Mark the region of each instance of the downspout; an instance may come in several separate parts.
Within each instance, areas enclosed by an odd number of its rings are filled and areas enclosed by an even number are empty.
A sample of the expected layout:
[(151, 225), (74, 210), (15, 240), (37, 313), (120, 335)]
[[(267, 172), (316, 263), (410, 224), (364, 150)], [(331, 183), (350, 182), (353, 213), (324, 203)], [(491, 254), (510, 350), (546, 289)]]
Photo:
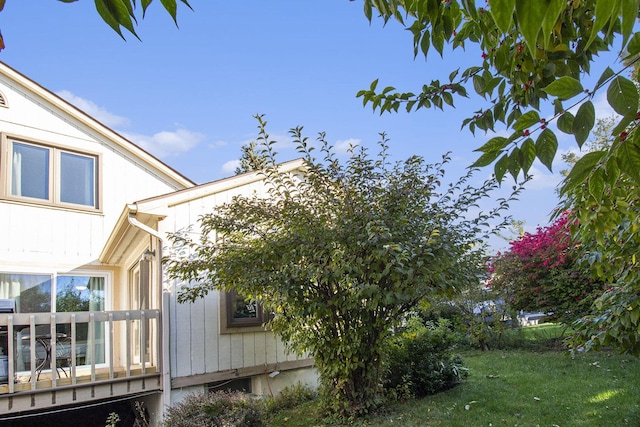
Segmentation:
[(163, 239), (159, 232), (137, 220), (136, 216), (138, 209), (137, 204), (128, 204), (129, 209), (128, 220), (131, 225), (143, 231), (156, 238), (158, 246), (157, 251), (157, 279), (162, 291), (161, 306), (161, 313), (162, 325), (161, 332), (162, 360), (161, 368), (162, 376), (162, 386), (163, 390), (162, 397), (162, 406), (160, 415), (162, 419), (167, 408), (171, 407), (171, 380), (170, 363), (169, 332), (170, 326), (169, 317), (170, 309), (169, 293), (163, 286), (162, 253)]

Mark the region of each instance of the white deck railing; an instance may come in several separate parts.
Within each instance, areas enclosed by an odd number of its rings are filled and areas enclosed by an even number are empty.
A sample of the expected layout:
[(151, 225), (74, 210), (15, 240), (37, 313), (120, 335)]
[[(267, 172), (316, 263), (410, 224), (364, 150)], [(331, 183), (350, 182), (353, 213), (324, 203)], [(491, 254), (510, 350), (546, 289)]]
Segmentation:
[(128, 310), (124, 311), (0, 314), (0, 346), (6, 346), (5, 353), (7, 357), (6, 382), (0, 380), (0, 397), (4, 393), (43, 391), (60, 387), (74, 387), (103, 382), (123, 381), (159, 373), (161, 331), (160, 310)]

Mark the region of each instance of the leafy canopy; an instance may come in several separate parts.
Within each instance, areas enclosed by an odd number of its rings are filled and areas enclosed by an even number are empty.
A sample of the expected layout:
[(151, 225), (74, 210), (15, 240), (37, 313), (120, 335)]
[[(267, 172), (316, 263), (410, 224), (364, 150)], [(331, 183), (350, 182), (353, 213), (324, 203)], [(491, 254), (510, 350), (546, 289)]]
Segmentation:
[(430, 165), (417, 156), (393, 164), (388, 160), (386, 136), (382, 136), (379, 155), (372, 158), (364, 148), (354, 148), (346, 163), (341, 163), (321, 133), (318, 140), (322, 160), (313, 157), (315, 145), (297, 128), (290, 131), (307, 166), (298, 174), (287, 174), (280, 171), (273, 148), (275, 141), (269, 140), (262, 117), (258, 117), (260, 132), (258, 144), (266, 164), (260, 172), (264, 177), (265, 194), (240, 195), (199, 219), (202, 237), (195, 240), (180, 232), (169, 237), (176, 253), (185, 252), (185, 256), (166, 259), (169, 274), (185, 283), (179, 297), (181, 301), (192, 301), (215, 289), (231, 289), (260, 302), (275, 314), (269, 324), (296, 352), (312, 354), (320, 376), (325, 404), (330, 411), (348, 415), (365, 413), (380, 402), (381, 366), (385, 341), (408, 312), (427, 296), (449, 294), (458, 288), (479, 282), (486, 260), (483, 249), (484, 223), (495, 220), (510, 200), (500, 199), (494, 208), (474, 216), (469, 213), (498, 185), (493, 179), (476, 189), (468, 183), (473, 172), (448, 186), (444, 185), (444, 169), (450, 157), (444, 155), (442, 163)]
[[(136, 11), (137, 5), (137, 0), (94, 0), (97, 11), (105, 22), (124, 39), (122, 29), (127, 30), (137, 38), (139, 38), (135, 30), (137, 23)], [(177, 25), (177, 10), (178, 0), (160, 0), (163, 7), (169, 14)], [(153, 0), (141, 0), (140, 3), (142, 10), (142, 18), (144, 18), (146, 12)], [(4, 49), (5, 45), (2, 35), (0, 33), (0, 50)], [(6, 0), (0, 0), (0, 11), (2, 11), (6, 3)], [(64, 3), (73, 3), (79, 0), (57, 0)], [(187, 0), (179, 0), (183, 4), (192, 9)]]
[[(586, 182), (581, 186), (571, 188), (564, 196), (565, 207), (571, 209), (572, 221), (581, 225), (573, 227), (572, 234), (581, 241), (582, 268), (589, 270), (593, 278), (605, 285), (589, 313), (577, 320), (574, 326), (576, 333), (571, 341), (572, 349), (584, 349), (614, 347), (624, 352), (640, 356), (640, 342), (637, 335), (640, 330), (640, 276), (637, 271), (637, 255), (640, 251), (640, 188), (630, 177), (617, 173), (613, 185), (602, 176), (615, 173), (608, 158), (595, 168)], [(599, 122), (593, 139), (589, 145), (590, 151), (584, 157), (602, 154), (606, 158), (612, 139), (607, 131), (614, 124), (610, 120)]]
[[(500, 182), (507, 172), (515, 178), (521, 173), (526, 176), (536, 158), (550, 169), (557, 152), (558, 139), (549, 124), (554, 121), (559, 131), (573, 135), (579, 147), (587, 140), (595, 122), (594, 95), (606, 91), (607, 102), (620, 116), (612, 132), (613, 142), (605, 159), (622, 174), (628, 175), (636, 184), (640, 183), (640, 133), (636, 131), (639, 98), (633, 82), (624, 76), (626, 70), (637, 61), (640, 50), (640, 34), (634, 31), (640, 0), (490, 0), (478, 5), (472, 0), (364, 0), (365, 15), (371, 20), (375, 8), (385, 22), (395, 18), (413, 34), (414, 53), (426, 56), (434, 50), (443, 56), (445, 44), (454, 49), (462, 48), (479, 56), (476, 64), (462, 71), (453, 69), (449, 75), (426, 84), (417, 92), (399, 92), (391, 85), (379, 91), (377, 79), (369, 88), (358, 93), (365, 105), (369, 104), (381, 113), (395, 111), (402, 107), (409, 111), (427, 108), (454, 107), (454, 96), (467, 97), (472, 90), (485, 100), (485, 106), (461, 123), (473, 133), (477, 130), (494, 131), (499, 123), (505, 124), (511, 135), (493, 137), (477, 149), (480, 154), (473, 166), (481, 167), (493, 164), (495, 175)], [(607, 67), (592, 88), (585, 87), (583, 82), (598, 54), (613, 48), (617, 42), (621, 61), (617, 70)], [(603, 155), (586, 155), (576, 164), (568, 178), (564, 191), (569, 191), (590, 177), (594, 166), (605, 160)], [(611, 174), (597, 176), (598, 182), (606, 178), (611, 185), (616, 179)], [(551, 110), (549, 118), (540, 114), (542, 110)], [(599, 192), (600, 184), (592, 189)]]

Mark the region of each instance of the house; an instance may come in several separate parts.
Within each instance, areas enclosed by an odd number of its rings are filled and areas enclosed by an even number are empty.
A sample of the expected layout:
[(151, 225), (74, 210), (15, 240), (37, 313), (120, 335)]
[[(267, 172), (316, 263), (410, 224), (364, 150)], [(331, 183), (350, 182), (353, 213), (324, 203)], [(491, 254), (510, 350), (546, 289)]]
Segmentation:
[[(45, 417), (65, 410), (67, 425), (73, 425), (68, 414), (85, 407), (110, 408), (111, 403), (143, 402), (153, 424), (158, 423), (167, 407), (180, 401), (189, 393), (230, 388), (243, 389), (258, 395), (276, 394), (282, 387), (299, 381), (315, 385), (316, 378), (312, 359), (290, 355), (279, 338), (263, 328), (260, 307), (245, 303), (240, 295), (215, 292), (192, 304), (179, 304), (175, 298), (181, 284), (170, 281), (164, 274), (161, 262), (168, 233), (189, 229), (197, 233), (197, 217), (236, 195), (264, 191), (264, 182), (258, 173), (249, 173), (210, 183), (198, 185), (110, 129), (0, 61), (0, 263), (0, 425), (35, 417)], [(294, 171), (303, 166), (299, 160), (281, 165), (284, 170)], [(78, 425), (86, 425), (86, 420), (78, 419)]]

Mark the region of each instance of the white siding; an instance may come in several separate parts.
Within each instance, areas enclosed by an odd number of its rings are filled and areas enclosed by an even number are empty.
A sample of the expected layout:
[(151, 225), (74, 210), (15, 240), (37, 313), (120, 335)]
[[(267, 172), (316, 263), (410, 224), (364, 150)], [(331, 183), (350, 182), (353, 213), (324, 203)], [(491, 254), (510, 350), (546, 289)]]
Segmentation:
[[(287, 353), (284, 344), (270, 332), (255, 332), (220, 334), (219, 314), (220, 304), (219, 292), (215, 291), (194, 303), (179, 304), (176, 300), (178, 289), (173, 287), (171, 297), (171, 331), (170, 338), (172, 377), (181, 377), (260, 366), (267, 364), (296, 360), (296, 356)], [(139, 209), (143, 212), (167, 215), (159, 224), (161, 233), (175, 232), (191, 226), (193, 232), (197, 233), (198, 216), (212, 211), (217, 206), (230, 200), (235, 195), (243, 194), (262, 193), (263, 185), (261, 180), (244, 185), (220, 190), (191, 200), (186, 196), (186, 201), (170, 205), (157, 200), (140, 204)]]
[[(166, 193), (176, 189), (158, 174), (144, 168), (122, 147), (92, 131), (84, 125), (70, 118), (13, 82), (0, 75), (0, 88), (9, 102), (9, 108), (0, 108), (0, 132), (27, 140), (75, 149), (100, 156), (100, 182), (101, 212), (91, 213), (4, 201), (0, 202), (0, 270), (13, 271), (20, 266), (54, 267), (58, 269), (70, 268), (95, 263), (116, 221), (126, 204), (148, 197)], [(5, 185), (5, 171), (0, 171), (0, 185)]]

